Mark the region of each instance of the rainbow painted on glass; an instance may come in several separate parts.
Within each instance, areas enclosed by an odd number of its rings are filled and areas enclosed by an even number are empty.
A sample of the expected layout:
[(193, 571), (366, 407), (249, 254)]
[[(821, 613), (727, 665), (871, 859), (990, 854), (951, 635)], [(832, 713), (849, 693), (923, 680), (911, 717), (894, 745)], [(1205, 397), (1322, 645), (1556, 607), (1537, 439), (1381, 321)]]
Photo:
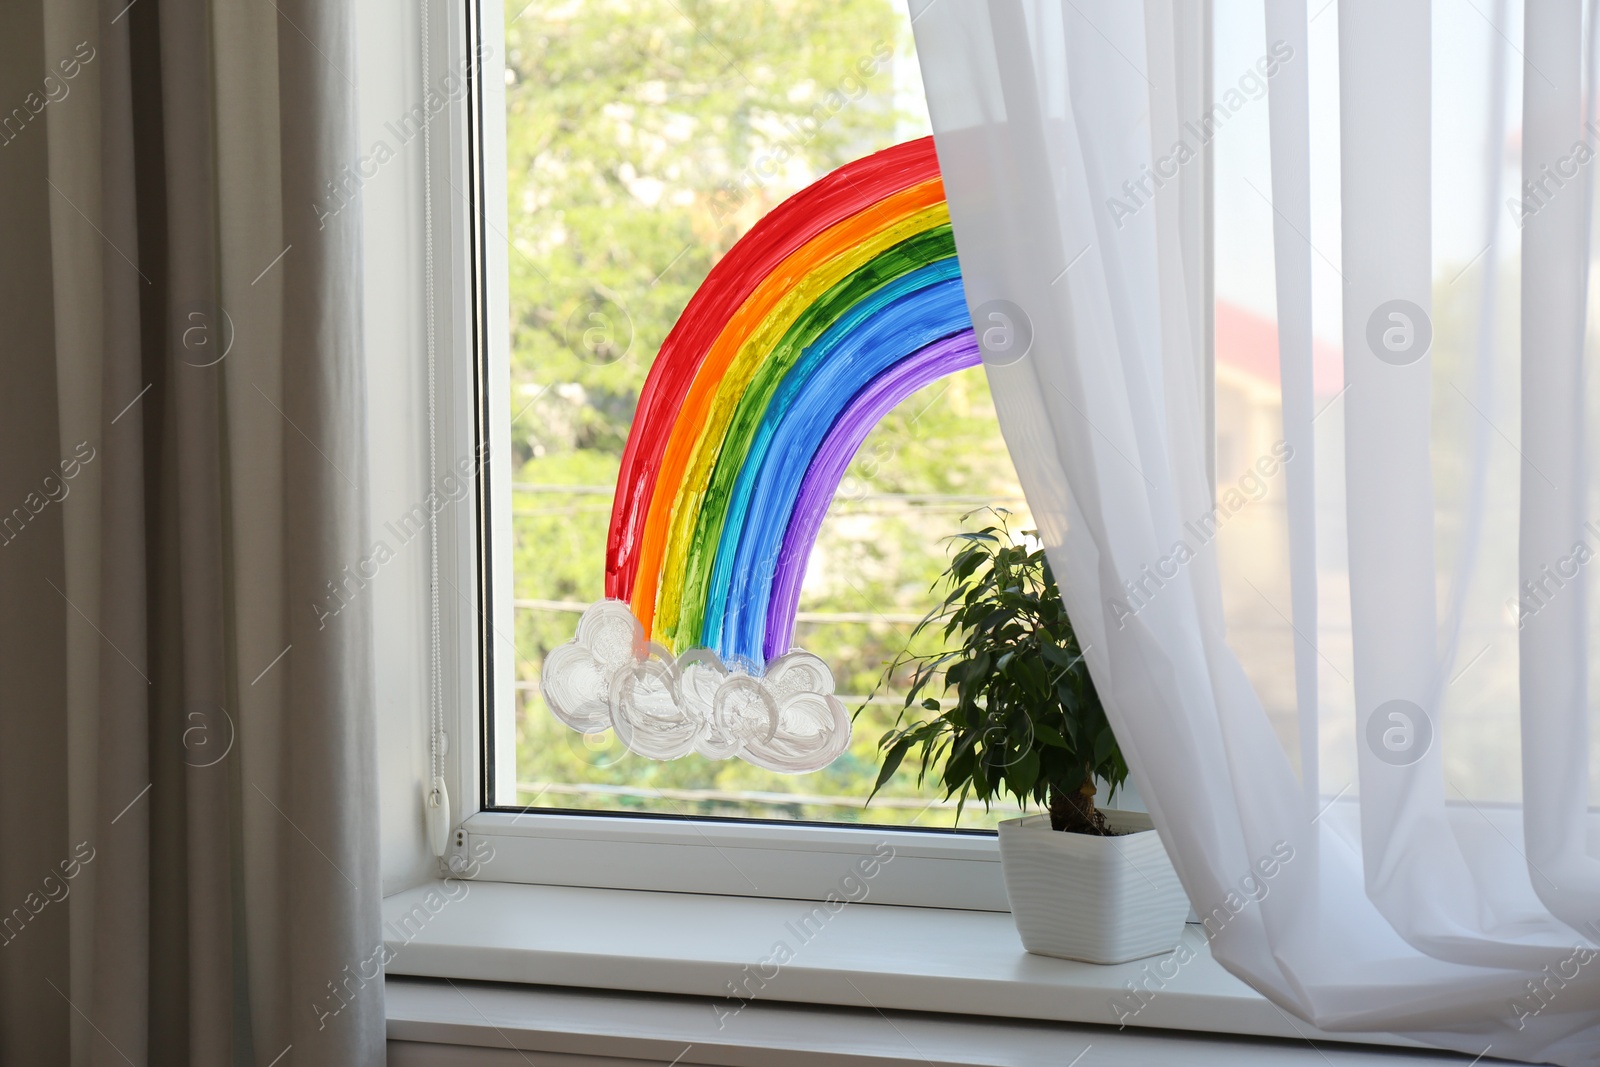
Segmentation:
[(931, 137), (892, 148), (842, 167), (782, 203), (729, 251), (700, 287), (664, 344), (645, 384), (622, 460), (607, 546), (606, 594), (629, 602), (647, 633), (677, 653), (697, 645), (757, 669), (789, 648), (800, 584), (820, 522), (856, 447), (888, 410), (930, 380), (979, 363)]
[[(663, 343), (644, 385), (621, 463), (607, 543), (604, 604), (626, 604), (638, 625), (634, 651), (649, 677), (584, 643), (601, 640), (599, 616), (576, 640), (583, 658), (548, 662), (584, 679), (582, 693), (544, 685), (558, 716), (581, 730), (617, 726), (625, 737), (639, 726), (614, 721), (631, 715), (673, 734), (658, 750), (687, 746), (688, 724), (668, 730), (667, 708), (693, 704), (686, 663), (741, 681), (744, 704), (731, 709), (714, 679), (707, 682), (703, 730), (717, 737), (743, 729), (754, 747), (793, 732), (778, 698), (756, 697), (747, 682), (773, 673), (781, 657), (805, 656), (809, 677), (828, 673), (815, 657), (790, 650), (800, 586), (824, 515), (857, 448), (884, 415), (916, 390), (945, 375), (980, 363), (931, 137), (897, 146), (841, 167), (777, 206), (715, 265)], [(628, 711), (641, 686), (660, 691), (654, 709)], [(700, 751), (726, 749), (701, 738)], [(761, 765), (784, 762), (742, 753)]]

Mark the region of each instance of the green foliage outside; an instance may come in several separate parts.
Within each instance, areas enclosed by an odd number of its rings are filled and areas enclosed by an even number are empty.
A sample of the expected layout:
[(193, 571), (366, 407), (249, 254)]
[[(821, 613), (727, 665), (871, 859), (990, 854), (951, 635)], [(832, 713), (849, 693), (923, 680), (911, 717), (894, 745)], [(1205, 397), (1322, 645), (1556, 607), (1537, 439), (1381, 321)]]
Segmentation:
[[(897, 679), (858, 716), (852, 749), (828, 769), (804, 776), (775, 775), (737, 760), (714, 762), (695, 756), (660, 764), (629, 755), (610, 733), (584, 738), (554, 720), (537, 693), (539, 666), (548, 651), (571, 637), (581, 607), (603, 596), (604, 543), (614, 483), (637, 398), (657, 349), (702, 279), (744, 231), (781, 200), (842, 163), (927, 132), (904, 7), (890, 0), (793, 0), (724, 4), (675, 0), (587, 0), (508, 9), (506, 56), (511, 302), (515, 563), (519, 802), (541, 806), (951, 826), (954, 806), (925, 807), (943, 795), (904, 772), (885, 783), (869, 809), (859, 807), (875, 782), (876, 740), (895, 720)], [(981, 369), (936, 382), (892, 413), (862, 447), (823, 528), (808, 571), (796, 642), (829, 662), (851, 707), (863, 700), (934, 601), (933, 589), (963, 515), (983, 505), (1022, 506)], [(990, 825), (1009, 811), (965, 814), (962, 826)]]

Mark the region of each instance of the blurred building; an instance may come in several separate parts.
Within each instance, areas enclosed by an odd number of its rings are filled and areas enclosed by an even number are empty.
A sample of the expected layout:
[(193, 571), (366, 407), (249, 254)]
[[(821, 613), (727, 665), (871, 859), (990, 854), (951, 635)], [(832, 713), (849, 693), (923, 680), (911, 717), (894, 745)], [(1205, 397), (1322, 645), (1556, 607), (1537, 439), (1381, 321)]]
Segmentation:
[[(1275, 322), (1240, 306), (1219, 300), (1215, 307), (1215, 398), (1216, 476), (1219, 489), (1238, 478), (1261, 457), (1272, 453), (1274, 445), (1283, 437), (1277, 329)], [(1313, 386), (1319, 408), (1343, 388), (1342, 353), (1338, 348), (1320, 340), (1313, 340)], [(1277, 500), (1283, 496), (1283, 478), (1273, 478), (1268, 497)]]

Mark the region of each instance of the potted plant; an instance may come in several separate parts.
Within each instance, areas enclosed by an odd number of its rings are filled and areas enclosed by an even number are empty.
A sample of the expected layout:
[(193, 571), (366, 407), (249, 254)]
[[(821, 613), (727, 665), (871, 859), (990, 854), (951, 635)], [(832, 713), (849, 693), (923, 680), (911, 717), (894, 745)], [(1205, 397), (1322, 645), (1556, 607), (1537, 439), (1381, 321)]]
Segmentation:
[(1127, 778), (1127, 767), (1091, 678), (1044, 550), (1013, 540), (1004, 511), (996, 511), (997, 524), (955, 536), (956, 552), (935, 588), (947, 591), (941, 603), (919, 623), (910, 641), (936, 633), (944, 648), (933, 653), (903, 652), (889, 667), (880, 686), (909, 666), (911, 678), (900, 717), (880, 742), (882, 765), (872, 794), (885, 784), (911, 753), (919, 759), (918, 784), (934, 772), (947, 797), (959, 797), (958, 814), (970, 797), (989, 805), (1009, 793), (1025, 811), (1031, 804), (1045, 811), (999, 824), (1002, 872), (1018, 934), (1029, 952), (1097, 963), (1115, 963), (1174, 950), (1191, 907), (1147, 813), (1097, 808), (1098, 781), (1106, 784), (1109, 799)]

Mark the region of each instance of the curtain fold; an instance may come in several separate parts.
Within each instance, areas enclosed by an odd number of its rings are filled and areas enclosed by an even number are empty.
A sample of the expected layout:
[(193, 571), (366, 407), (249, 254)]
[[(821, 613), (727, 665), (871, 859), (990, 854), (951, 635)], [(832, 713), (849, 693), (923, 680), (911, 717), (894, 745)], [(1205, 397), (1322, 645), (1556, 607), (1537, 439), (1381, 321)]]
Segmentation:
[[(1433, 299), (1432, 24), (1429, 5), (1338, 0), (1345, 392), (1343, 472), (1359, 774), (1350, 797), (1317, 785), (1317, 525), (1313, 441), (1306, 12), (1303, 4), (1265, 0), (1264, 52), (1285, 68), (1269, 83), (1274, 242), (1283, 412), (1293, 650), (1304, 776), (1297, 775), (1225, 633), (1202, 381), (1196, 349), (1208, 260), (1182, 233), (1210, 116), (1181, 74), (1209, 33), (1201, 0), (1088, 6), (1029, 0), (966, 4), (912, 0), (913, 25), (968, 298), (981, 338), (987, 311), (1005, 305), (1032, 330), (1026, 357), (984, 358), (1003, 432), (1130, 770), (1201, 917), (1226, 916), (1208, 929), (1213, 956), (1284, 1009), (1325, 1030), (1389, 1031), (1462, 1052), (1575, 1065), (1600, 1065), (1600, 910), (1588, 824), (1587, 646), (1582, 595), (1521, 632), (1527, 864), (1487, 864), (1476, 812), (1449, 805), (1440, 745), (1402, 759), (1360, 739), (1400, 714), (1411, 738), (1457, 727), (1438, 713), (1453, 667), (1460, 606), (1437, 599), (1431, 423), (1435, 402), (1428, 345), (1402, 327), (1427, 323)], [(1586, 490), (1582, 418), (1587, 205), (1575, 195), (1524, 226), (1522, 569), (1528, 578), (1580, 540)], [(1577, 0), (1527, 5), (1523, 169), (1566, 154), (1582, 136), (1582, 10)], [(1268, 893), (1232, 908), (1261, 857), (1291, 848)]]
[(362, 597), (323, 626), (315, 610), (367, 546), (365, 384), (363, 380), (359, 211), (319, 220), (313, 206), (357, 150), (352, 5), (304, 0), (245, 6), (206, 0), (74, 0), (7, 14), (7, 99), (48, 92), (47, 113), (0, 146), (7, 250), (25, 284), (6, 287), (7, 329), (29, 347), (4, 361), (7, 445), (0, 463), (0, 521), (22, 510), (0, 537), (0, 578), (16, 640), (0, 641), (9, 728), (29, 743), (0, 746), (0, 789), (18, 793), (0, 822), (4, 908), (19, 907), (0, 939), (0, 1062), (99, 1064), (381, 1064), (384, 1050), (371, 617)]
[[(1584, 353), (1590, 253), (1590, 196), (1553, 197), (1523, 228), (1522, 404), (1523, 414), (1519, 567), (1523, 581), (1540, 581), (1542, 569), (1586, 539), (1589, 438), (1585, 422)], [(1589, 719), (1587, 580), (1580, 571), (1573, 596), (1556, 598), (1525, 622), (1520, 639), (1526, 842), (1536, 891), (1545, 906), (1575, 927), (1600, 920), (1600, 860), (1587, 848)], [(1586, 116), (1582, 64), (1583, 4), (1578, 0), (1528, 5), (1525, 34), (1523, 171), (1533, 176), (1591, 136), (1584, 126)], [(1582, 186), (1592, 196), (1591, 177)]]
[[(70, 990), (70, 925), (66, 909), (52, 899), (44, 878), (62, 874), (56, 864), (68, 858), (73, 822), (58, 775), (67, 757), (70, 731), (66, 715), (68, 658), (63, 637), (76, 618), (65, 597), (62, 510), (45, 504), (43, 477), (59, 475), (59, 416), (53, 398), (55, 367), (49, 356), (59, 336), (51, 313), (51, 267), (58, 257), (70, 259), (73, 249), (55, 250), (47, 148), (42, 129), (13, 121), (0, 148), (0, 273), (0, 498), (0, 602), (0, 721), (0, 811), (31, 816), (0, 818), (0, 1037), (0, 1061), (7, 1063), (60, 1063), (73, 1012), (61, 994)], [(45, 31), (41, 6), (23, 5), (0, 38), (0, 99), (22, 101), (32, 91)]]

